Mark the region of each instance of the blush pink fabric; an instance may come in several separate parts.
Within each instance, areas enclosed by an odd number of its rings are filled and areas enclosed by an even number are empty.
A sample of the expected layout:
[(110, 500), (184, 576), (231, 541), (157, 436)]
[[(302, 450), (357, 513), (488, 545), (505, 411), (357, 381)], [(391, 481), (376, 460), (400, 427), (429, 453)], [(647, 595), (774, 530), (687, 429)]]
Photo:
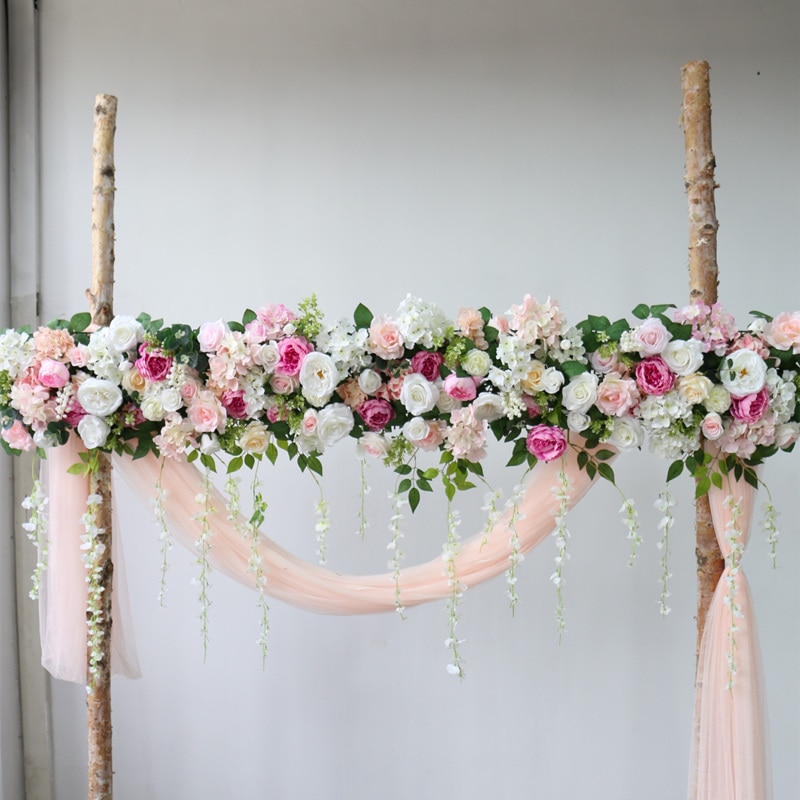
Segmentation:
[[(714, 527), (721, 552), (726, 558), (726, 567), (714, 593), (708, 612), (698, 662), (695, 702), (695, 733), (693, 737), (689, 789), (689, 800), (768, 800), (772, 798), (771, 771), (766, 720), (764, 682), (754, 608), (747, 580), (741, 568), (731, 575), (730, 546), (725, 537), (726, 527), (732, 515), (724, 500), (729, 494), (738, 500), (742, 513), (739, 519), (741, 544), (745, 547), (749, 538), (755, 498), (755, 489), (742, 480), (734, 482), (731, 477), (731, 485), (720, 489), (712, 487), (709, 496)], [(731, 609), (724, 602), (729, 590), (726, 580), (730, 576), (736, 586), (735, 602), (739, 605), (741, 617), (735, 619), (736, 624), (734, 657), (736, 671), (732, 688), (727, 688), (730, 680), (728, 657), (730, 653)]]

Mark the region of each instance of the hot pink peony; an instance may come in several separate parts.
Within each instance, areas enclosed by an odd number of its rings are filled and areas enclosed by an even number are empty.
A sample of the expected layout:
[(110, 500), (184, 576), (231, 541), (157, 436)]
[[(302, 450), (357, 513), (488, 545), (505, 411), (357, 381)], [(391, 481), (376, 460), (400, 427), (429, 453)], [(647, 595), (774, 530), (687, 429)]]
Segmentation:
[(562, 428), (541, 424), (533, 427), (528, 434), (526, 441), (526, 447), (539, 461), (548, 462), (560, 457), (567, 450), (567, 442), (565, 433)]
[(635, 371), (636, 381), (640, 389), (648, 395), (662, 395), (671, 390), (675, 383), (676, 376), (669, 368), (665, 361), (659, 356), (652, 356), (643, 360), (637, 364)]
[(357, 408), (357, 412), (369, 429), (376, 432), (384, 429), (389, 422), (394, 419), (396, 415), (394, 410), (390, 403), (383, 399), (374, 398), (366, 401)]
[(731, 415), (738, 420), (747, 424), (751, 424), (759, 420), (767, 410), (769, 402), (769, 396), (768, 391), (765, 386), (759, 392), (747, 395), (741, 398), (733, 397), (731, 403)]
[(421, 374), (429, 381), (433, 382), (440, 376), (439, 369), (443, 361), (443, 357), (440, 353), (427, 351), (420, 351), (415, 354), (411, 361), (411, 371)]
[(227, 415), (235, 419), (243, 419), (247, 417), (247, 402), (244, 396), (244, 391), (238, 390), (236, 391), (228, 391), (224, 392), (221, 399), (223, 407), (226, 409)]
[(161, 348), (156, 347), (149, 349), (147, 344), (143, 343), (139, 348), (140, 356), (135, 363), (136, 368), (142, 376), (151, 381), (156, 382), (165, 380), (168, 376), (172, 367), (173, 359), (165, 355)]
[(281, 340), (278, 345), (279, 358), (275, 368), (275, 375), (292, 376), (298, 376), (305, 356), (313, 350), (313, 346), (305, 338), (297, 336), (294, 336)]

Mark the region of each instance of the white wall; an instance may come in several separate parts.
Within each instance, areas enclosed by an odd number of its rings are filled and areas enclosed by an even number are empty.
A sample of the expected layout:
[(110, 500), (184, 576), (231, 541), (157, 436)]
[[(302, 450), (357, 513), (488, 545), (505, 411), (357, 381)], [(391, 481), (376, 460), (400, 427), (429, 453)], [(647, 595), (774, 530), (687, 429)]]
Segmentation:
[[(798, 9), (794, 0), (730, 2), (425, 2), (140, 0), (42, 4), (43, 240), (44, 318), (81, 309), (90, 271), (89, 215), (91, 111), (96, 92), (119, 95), (116, 310), (199, 324), (270, 300), (294, 304), (313, 290), (332, 318), (350, 312), (359, 300), (388, 313), (408, 291), (437, 302), (450, 312), (478, 302), (502, 312), (528, 292), (557, 297), (573, 320), (593, 311), (622, 316), (640, 301), (681, 303), (687, 294), (679, 67), (695, 57), (712, 64), (722, 299), (743, 320), (750, 309), (798, 308), (800, 136)], [(681, 796), (686, 782), (694, 660), (694, 590), (691, 487), (684, 483), (673, 549), (673, 615), (658, 618), (657, 513), (651, 508), (666, 466), (644, 454), (621, 461), (619, 482), (638, 503), (646, 542), (636, 568), (629, 570), (618, 496), (605, 485), (571, 515), (571, 557), (565, 586), (569, 635), (557, 646), (549, 543), (525, 560), (516, 619), (508, 613), (503, 579), (466, 593), (462, 621), (468, 677), (462, 685), (446, 674), (444, 606), (419, 608), (403, 624), (393, 616), (328, 619), (273, 602), (271, 651), (265, 672), (260, 669), (254, 597), (220, 576), (214, 578), (211, 652), (203, 666), (191, 555), (173, 550), (168, 609), (158, 609), (158, 538), (148, 516), (123, 489), (118, 495), (144, 680), (115, 683), (116, 798), (331, 798), (535, 797), (666, 800)], [(774, 459), (766, 476), (784, 516), (779, 570), (769, 570), (765, 542), (756, 534), (746, 564), (759, 610), (772, 725), (776, 798), (789, 798), (800, 781), (798, 602), (797, 456)], [(384, 570), (388, 481), (374, 468), (367, 542), (355, 538), (355, 469), (347, 444), (331, 455), (325, 487), (335, 513), (329, 562), (347, 572)], [(297, 553), (313, 558), (313, 485), (285, 467), (268, 472), (269, 532)], [(57, 796), (64, 800), (84, 794), (83, 689), (59, 685), (53, 690)], [(444, 538), (442, 506), (434, 503), (407, 531), (408, 563), (435, 556)], [(477, 526), (479, 498), (464, 498), (464, 535)], [(510, 487), (516, 477), (497, 467), (494, 480)]]

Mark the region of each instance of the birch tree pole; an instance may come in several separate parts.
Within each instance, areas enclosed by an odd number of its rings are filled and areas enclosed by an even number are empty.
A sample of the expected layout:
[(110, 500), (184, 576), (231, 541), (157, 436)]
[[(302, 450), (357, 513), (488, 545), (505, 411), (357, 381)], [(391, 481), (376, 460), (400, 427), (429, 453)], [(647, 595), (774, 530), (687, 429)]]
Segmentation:
[[(113, 788), (111, 701), (111, 607), (113, 572), (111, 553), (112, 531), (112, 497), (111, 464), (109, 456), (100, 452), (98, 469), (90, 473), (90, 494), (100, 496), (96, 519), (99, 532), (97, 537), (101, 551), (95, 562), (99, 572), (99, 637), (89, 644), (87, 655), (87, 684), (90, 688), (87, 697), (88, 757), (88, 800), (111, 800)], [(117, 98), (110, 95), (98, 95), (95, 100), (93, 146), (92, 261), (92, 286), (86, 292), (94, 326), (107, 326), (113, 317), (114, 217), (115, 167), (113, 146), (116, 123)], [(99, 653), (92, 654), (93, 646)]]
[[(685, 184), (688, 203), (689, 233), (688, 262), (691, 303), (714, 304), (718, 298), (717, 230), (714, 194), (716, 186), (714, 177), (715, 163), (711, 138), (711, 107), (709, 83), (709, 64), (703, 61), (692, 61), (682, 67), (683, 121), (685, 145)], [(719, 548), (713, 526), (708, 498), (705, 494), (696, 500), (696, 547), (698, 590), (697, 625), (697, 654), (698, 658), (708, 609), (715, 589), (724, 569), (724, 561)]]

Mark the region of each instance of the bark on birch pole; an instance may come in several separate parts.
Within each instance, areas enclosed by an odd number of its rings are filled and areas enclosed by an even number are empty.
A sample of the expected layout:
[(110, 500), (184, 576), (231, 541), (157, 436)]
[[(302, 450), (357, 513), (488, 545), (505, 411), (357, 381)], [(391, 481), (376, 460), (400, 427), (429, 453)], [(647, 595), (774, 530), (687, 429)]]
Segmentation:
[[(113, 787), (111, 703), (111, 605), (113, 570), (111, 555), (112, 527), (111, 461), (105, 453), (99, 453), (99, 469), (90, 475), (90, 493), (101, 497), (95, 523), (101, 531), (97, 538), (104, 548), (96, 563), (100, 571), (100, 614), (99, 660), (95, 658), (94, 674), (90, 674), (91, 644), (87, 653), (87, 686), (91, 684), (87, 697), (88, 753), (88, 800), (111, 800)], [(117, 98), (109, 95), (97, 95), (95, 102), (93, 148), (92, 259), (92, 287), (86, 292), (94, 325), (104, 326), (109, 324), (113, 316), (114, 222), (113, 216), (115, 183), (113, 144), (116, 122)]]
[[(682, 69), (683, 121), (685, 144), (685, 182), (689, 214), (689, 264), (690, 302), (712, 305), (718, 298), (717, 233), (718, 225), (715, 209), (714, 191), (716, 187), (714, 176), (715, 160), (712, 149), (711, 132), (711, 106), (709, 84), (709, 65), (702, 61), (687, 63)], [(708, 497), (704, 496), (696, 500), (696, 546), (698, 589), (697, 632), (697, 654), (698, 658), (707, 613), (714, 591), (724, 569), (724, 564), (712, 523)]]

